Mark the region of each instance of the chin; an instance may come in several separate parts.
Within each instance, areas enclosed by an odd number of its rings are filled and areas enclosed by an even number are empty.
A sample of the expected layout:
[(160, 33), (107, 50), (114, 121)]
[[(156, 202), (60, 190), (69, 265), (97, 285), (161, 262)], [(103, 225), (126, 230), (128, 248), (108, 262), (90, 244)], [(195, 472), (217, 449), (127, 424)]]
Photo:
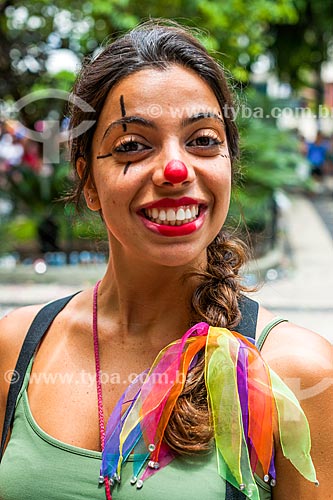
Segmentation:
[[(166, 249), (159, 250), (158, 255), (151, 256), (151, 262), (158, 266), (177, 269), (181, 267), (188, 268), (192, 267), (194, 268), (201, 267), (203, 262), (206, 262), (206, 247), (198, 252), (194, 252), (193, 246), (189, 249), (183, 246), (185, 245), (181, 245), (176, 249)], [(145, 260), (147, 263), (147, 256)]]

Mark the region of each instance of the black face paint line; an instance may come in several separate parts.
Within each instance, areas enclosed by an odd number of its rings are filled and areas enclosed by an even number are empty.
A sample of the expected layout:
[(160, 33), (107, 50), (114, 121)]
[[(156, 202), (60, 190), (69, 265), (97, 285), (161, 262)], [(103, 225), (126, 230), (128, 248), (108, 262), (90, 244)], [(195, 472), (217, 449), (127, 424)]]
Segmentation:
[(103, 155), (99, 155), (95, 158), (97, 159), (101, 159), (106, 158), (112, 156), (112, 153), (108, 153)]
[(230, 156), (225, 154), (221, 154), (220, 156), (224, 158), (226, 158), (230, 159)]
[[(122, 94), (120, 97), (120, 104), (122, 118), (126, 116), (126, 112), (124, 100), (124, 96)], [(123, 127), (123, 131), (126, 132), (127, 130), (127, 126), (125, 123), (121, 126)]]
[(132, 163), (130, 160), (129, 162), (127, 162), (124, 168), (123, 173), (125, 176), (129, 168)]

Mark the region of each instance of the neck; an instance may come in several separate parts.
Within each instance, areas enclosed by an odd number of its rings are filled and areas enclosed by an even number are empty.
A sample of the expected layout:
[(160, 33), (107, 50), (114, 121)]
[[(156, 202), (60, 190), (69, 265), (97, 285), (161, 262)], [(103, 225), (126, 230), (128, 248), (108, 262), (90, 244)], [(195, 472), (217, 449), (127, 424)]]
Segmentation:
[(117, 326), (122, 335), (142, 335), (146, 337), (160, 335), (164, 338), (165, 343), (180, 337), (189, 327), (191, 316), (191, 299), (194, 291), (198, 284), (198, 278), (186, 275), (191, 271), (198, 268), (198, 264), (179, 267), (170, 267), (141, 262), (117, 259), (111, 259), (99, 289), (99, 314), (101, 313), (106, 321), (112, 319), (113, 327)]

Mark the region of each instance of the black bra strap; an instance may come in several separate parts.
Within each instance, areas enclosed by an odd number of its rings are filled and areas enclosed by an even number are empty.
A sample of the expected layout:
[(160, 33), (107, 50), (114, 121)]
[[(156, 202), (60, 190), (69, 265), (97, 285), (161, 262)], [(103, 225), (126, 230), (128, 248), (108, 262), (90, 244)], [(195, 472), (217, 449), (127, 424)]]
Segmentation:
[(239, 333), (245, 336), (255, 339), (259, 307), (259, 303), (243, 295), (239, 301), (239, 308), (241, 312), (241, 320), (235, 329)]
[[(259, 306), (257, 302), (243, 295), (239, 301), (239, 308), (241, 312), (241, 320), (235, 329), (239, 333), (245, 336), (255, 339)], [(247, 497), (238, 489), (228, 482), (226, 482), (226, 500), (246, 500)]]
[(0, 454), (0, 462), (2, 457), (7, 436), (14, 417), (16, 401), (23, 384), (25, 374), (28, 367), (29, 363), (41, 340), (56, 316), (65, 306), (75, 294), (49, 303), (41, 309), (35, 317), (28, 331), (23, 343), (12, 377), (7, 399), (7, 403), (1, 441)]

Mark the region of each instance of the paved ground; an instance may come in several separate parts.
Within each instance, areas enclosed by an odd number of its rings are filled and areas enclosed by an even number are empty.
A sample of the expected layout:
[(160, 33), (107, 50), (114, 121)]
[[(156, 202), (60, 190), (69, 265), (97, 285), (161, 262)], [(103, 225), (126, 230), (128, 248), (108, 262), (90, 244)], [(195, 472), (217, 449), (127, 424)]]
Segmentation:
[[(286, 277), (272, 281), (267, 281), (262, 288), (256, 295), (258, 300), (266, 307), (300, 325), (313, 329), (333, 342), (333, 239), (327, 223), (332, 220), (333, 210), (333, 197), (326, 197), (317, 201), (295, 196), (292, 200), (292, 205), (287, 217), (287, 227), (290, 250), (289, 264)], [(316, 208), (319, 204), (322, 208), (321, 215)]]
[(314, 206), (319, 214), (323, 220), (332, 238), (333, 238), (333, 192), (331, 195), (323, 196), (315, 198), (313, 201)]
[[(298, 324), (313, 329), (333, 342), (333, 241), (327, 221), (332, 220), (333, 208), (333, 197), (327, 198), (316, 201), (300, 196), (294, 196), (286, 219), (288, 240), (288, 259), (284, 258), (285, 276), (275, 280), (267, 281), (255, 296), (266, 307)], [(0, 316), (17, 306), (48, 301), (81, 289), (94, 282), (103, 275), (104, 265), (76, 266), (50, 269), (43, 275), (38, 275), (28, 268), (18, 268), (11, 270), (0, 269)], [(261, 261), (255, 268), (264, 265)], [(275, 255), (271, 263), (276, 263)], [(318, 209), (318, 204), (325, 208)]]
[(39, 275), (34, 272), (31, 266), (18, 266), (14, 269), (10, 270), (0, 269), (0, 317), (7, 312), (16, 307), (38, 303), (43, 303), (72, 293), (85, 288), (94, 283), (104, 274), (105, 265), (91, 265), (87, 266), (79, 266), (49, 267), (45, 274)]

